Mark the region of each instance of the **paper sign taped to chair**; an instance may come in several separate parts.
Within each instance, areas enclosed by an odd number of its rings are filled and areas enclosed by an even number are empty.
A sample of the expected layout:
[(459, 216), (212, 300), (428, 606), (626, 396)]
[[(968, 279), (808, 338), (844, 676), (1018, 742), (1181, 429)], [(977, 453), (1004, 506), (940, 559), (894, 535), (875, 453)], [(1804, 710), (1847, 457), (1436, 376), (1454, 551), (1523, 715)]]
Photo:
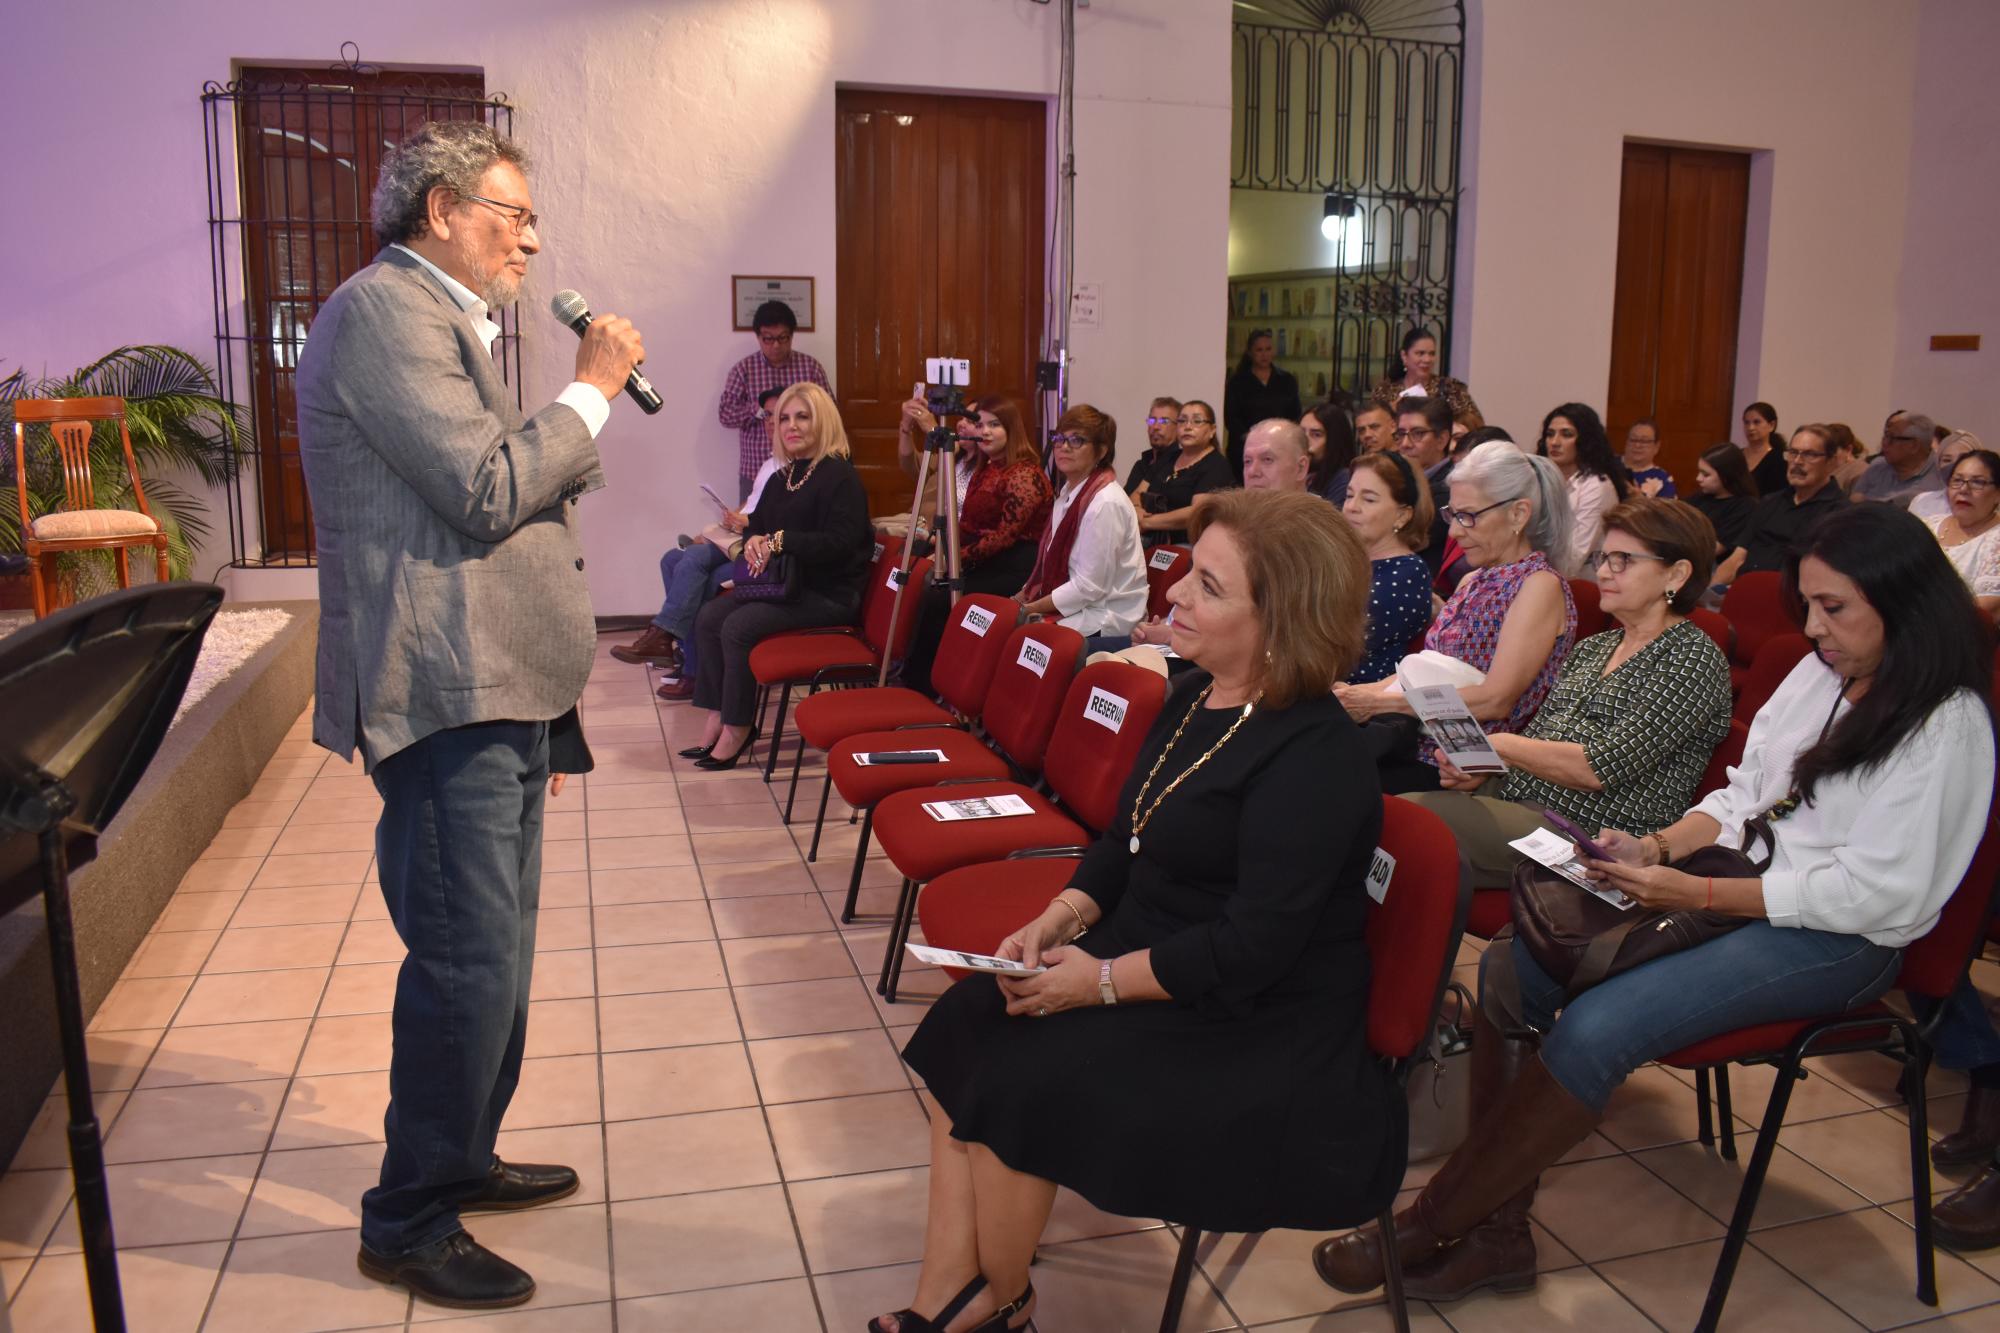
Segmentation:
[(871, 561), (879, 561), (883, 555), (885, 550), (885, 545), (879, 541), (874, 543)]
[(1099, 687), (1093, 687), (1085, 708), (1085, 717), (1116, 733), (1121, 731), (1130, 702)]
[(1171, 568), (1179, 552), (1169, 547), (1162, 547), (1155, 550), (1149, 561), (1150, 568), (1162, 571)]
[(979, 637), (984, 637), (993, 624), (993, 615), (975, 605), (968, 605), (961, 622), (964, 628)]
[(1369, 896), (1378, 904), (1384, 902), (1396, 865), (1396, 859), (1384, 849), (1378, 846), (1374, 851), (1365, 884)]
[(904, 572), (900, 567), (893, 567), (889, 571), (884, 585), (892, 590), (899, 590), (903, 584)]
[(1050, 653), (1048, 647), (1032, 639), (1025, 639), (1017, 657), (1017, 665), (1025, 667), (1033, 672), (1038, 678), (1043, 677), (1050, 662)]

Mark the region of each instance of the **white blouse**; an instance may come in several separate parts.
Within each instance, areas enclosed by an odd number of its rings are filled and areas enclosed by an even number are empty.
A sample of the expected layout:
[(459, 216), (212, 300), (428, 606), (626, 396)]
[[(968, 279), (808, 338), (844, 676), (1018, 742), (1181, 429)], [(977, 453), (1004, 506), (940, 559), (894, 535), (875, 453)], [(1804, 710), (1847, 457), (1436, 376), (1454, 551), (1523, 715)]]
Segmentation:
[[(1136, 513), (1132, 503), (1115, 480), (1099, 489), (1084, 512), (1068, 564), (1068, 579), (1050, 593), (1062, 623), (1084, 635), (1126, 636), (1144, 618), (1148, 601), (1148, 583)], [(1070, 483), (1056, 496), (1048, 522), (1051, 534), (1061, 524), (1083, 483)]]
[[(1857, 934), (1884, 946), (1901, 948), (1927, 933), (1968, 868), (1985, 826), (1994, 784), (1995, 743), (1985, 703), (1970, 691), (1964, 690), (1942, 704), (1876, 767), (1834, 775), (1819, 782), (1814, 799), (1771, 825), (1777, 845), (1762, 884), (1766, 916), (1774, 926)], [(1789, 795), (1796, 758), (1816, 743), (1841, 691), (1841, 678), (1815, 655), (1807, 655), (1789, 675), (1751, 724), (1743, 762), (1728, 770), (1728, 783), (1694, 808), (1720, 823), (1717, 845), (1743, 850), (1743, 825)]]
[(1566, 576), (1595, 580), (1595, 570), (1587, 564), (1587, 556), (1596, 549), (1602, 537), (1604, 515), (1617, 505), (1616, 488), (1608, 478), (1579, 470), (1568, 479), (1567, 494), (1572, 513), (1571, 541), (1565, 571)]
[(1944, 546), (1940, 529), (1948, 514), (1940, 517), (1924, 517), (1924, 523), (1939, 537), (1940, 545), (1974, 595), (1980, 597), (2000, 596), (2000, 524), (1988, 529), (1976, 537), (1953, 546)]

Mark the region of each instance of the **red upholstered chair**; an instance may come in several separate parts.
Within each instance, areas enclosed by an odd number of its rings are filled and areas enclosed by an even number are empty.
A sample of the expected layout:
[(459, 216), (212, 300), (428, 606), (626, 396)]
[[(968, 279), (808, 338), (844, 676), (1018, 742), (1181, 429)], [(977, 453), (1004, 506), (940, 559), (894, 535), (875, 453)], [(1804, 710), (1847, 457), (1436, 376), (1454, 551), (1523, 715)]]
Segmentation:
[(1576, 608), (1576, 624), (1573, 641), (1578, 642), (1611, 627), (1611, 621), (1600, 605), (1600, 591), (1596, 583), (1585, 579), (1570, 579), (1569, 582)]
[[(789, 824), (806, 747), (827, 750), (850, 735), (915, 727), (952, 726), (979, 713), (1006, 643), (1019, 618), (1019, 604), (1009, 597), (987, 594), (964, 596), (953, 609), (939, 644), (932, 673), (932, 683), (943, 705), (917, 691), (901, 686), (865, 687), (812, 694), (798, 704), (795, 719), (800, 736), (783, 818)], [(819, 820), (823, 823), (827, 795), (823, 792)]]
[[(959, 730), (932, 729), (923, 738), (926, 747), (944, 750), (946, 762), (936, 765), (861, 766), (854, 755), (875, 750), (906, 747), (909, 736), (894, 731), (861, 733), (836, 742), (827, 755), (828, 780), (850, 806), (864, 813), (842, 920), (853, 921), (878, 803), (892, 793), (949, 782), (1033, 777), (1041, 774), (1048, 745), (1081, 657), (1084, 637), (1068, 627), (1043, 622), (1019, 626), (1006, 639), (981, 712), (984, 740)], [(818, 830), (807, 859), (817, 859)]]
[[(887, 946), (878, 990), (892, 1003), (920, 886), (953, 869), (1002, 859), (1025, 849), (1084, 846), (1115, 819), (1117, 799), (1147, 734), (1164, 701), (1167, 683), (1159, 674), (1120, 660), (1088, 665), (1071, 684), (1048, 744), (1043, 771), (1053, 799), (1017, 782), (987, 781), (904, 790), (885, 797), (875, 807), (874, 829), (881, 846), (903, 878), (902, 891)], [(1003, 795), (1017, 796), (1033, 807), (1030, 814), (983, 820), (939, 822), (921, 808), (926, 802)]]
[(1171, 608), (1167, 595), (1171, 588), (1187, 574), (1192, 562), (1191, 548), (1179, 545), (1162, 545), (1152, 549), (1148, 556), (1147, 573), (1149, 591), (1148, 602), (1148, 617), (1154, 619), (1163, 619)]
[(1732, 664), (1732, 683), (1740, 686), (1760, 647), (1773, 636), (1797, 632), (1800, 627), (1787, 600), (1783, 596), (1781, 575), (1775, 571), (1759, 571), (1740, 575), (1724, 595), (1720, 611), (1735, 630)]
[(768, 637), (752, 648), (749, 663), (758, 686), (766, 700), (773, 685), (781, 687), (774, 728), (770, 734), (764, 781), (772, 779), (792, 687), (804, 684), (811, 693), (828, 683), (862, 683), (878, 673), (885, 657), (892, 663), (904, 657), (914, 628), (919, 597), (932, 562), (926, 557), (916, 560), (907, 574), (908, 590), (898, 602), (896, 591), (902, 577), (897, 558), (901, 548), (882, 543), (883, 555), (873, 561), (863, 593), (859, 626), (837, 626), (792, 631)]
[[(1457, 952), (1469, 896), (1469, 881), (1448, 826), (1437, 815), (1394, 797), (1385, 797), (1380, 848), (1396, 861), (1385, 895), (1369, 912), (1365, 933), (1371, 962), (1366, 1031), (1370, 1049), (1391, 1068), (1400, 1086), (1424, 1056)], [(1379, 1217), (1388, 1303), (1399, 1333), (1409, 1330), (1400, 1263), (1395, 1251), (1394, 1202)], [(1176, 1331), (1201, 1234), (1190, 1226), (1184, 1230), (1160, 1328), (1165, 1333)]]
[(1896, 987), (1935, 1002), (1927, 1019), (1913, 1022), (1881, 1002), (1822, 1018), (1768, 1023), (1716, 1036), (1666, 1056), (1660, 1063), (1695, 1072), (1700, 1141), (1713, 1144), (1708, 1087), (1711, 1070), (1715, 1078), (1715, 1107), (1721, 1121), (1721, 1156), (1732, 1161), (1736, 1155), (1727, 1071), (1730, 1063), (1774, 1065), (1777, 1074), (1697, 1329), (1712, 1330), (1717, 1326), (1775, 1148), (1794, 1084), (1803, 1077), (1802, 1060), (1808, 1056), (1863, 1051), (1900, 1057), (1911, 1097), (1908, 1107), (1918, 1299), (1936, 1306), (1935, 1259), (1931, 1234), (1931, 1189), (1925, 1077), (1933, 1055), (1932, 1041), (1948, 1007), (1943, 1003), (1967, 973), (1986, 936), (2000, 858), (2000, 804), (1989, 810), (1986, 829), (1972, 862), (1931, 932), (1905, 948)]
[(1738, 719), (1732, 719), (1726, 736), (1713, 752), (1696, 789), (1695, 796), (1696, 803), (1725, 786), (1728, 780), (1727, 769), (1742, 763), (1748, 736), (1748, 723)]
[(1716, 611), (1698, 607), (1689, 613), (1689, 619), (1713, 641), (1727, 659), (1732, 650), (1735, 632), (1726, 618)]
[(1798, 663), (1813, 651), (1813, 644), (1803, 634), (1789, 632), (1768, 637), (1758, 648), (1746, 671), (1736, 682), (1737, 692), (1732, 712), (1734, 717), (1748, 725)]

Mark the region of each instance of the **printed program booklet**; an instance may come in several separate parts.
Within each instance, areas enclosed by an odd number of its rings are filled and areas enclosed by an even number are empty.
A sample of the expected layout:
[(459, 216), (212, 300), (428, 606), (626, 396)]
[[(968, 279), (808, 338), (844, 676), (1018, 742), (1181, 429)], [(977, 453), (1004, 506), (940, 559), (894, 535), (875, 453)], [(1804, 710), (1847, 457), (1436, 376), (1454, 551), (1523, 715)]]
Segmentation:
[(1622, 911), (1631, 909), (1637, 902), (1618, 889), (1591, 881), (1587, 876), (1581, 853), (1574, 843), (1549, 830), (1539, 829), (1508, 844), (1514, 849)]
[(1019, 960), (1008, 960), (993, 956), (930, 947), (906, 942), (905, 949), (922, 963), (936, 966), (953, 967), (1017, 977), (1030, 976), (1048, 970), (1044, 967), (1027, 968)]
[(942, 822), (996, 818), (1032, 814), (1034, 807), (1019, 795), (1001, 794), (990, 797), (977, 797), (924, 803), (922, 807), (933, 819)]
[(1470, 713), (1458, 689), (1450, 684), (1422, 686), (1404, 691), (1406, 698), (1444, 757), (1460, 770), (1469, 774), (1499, 774), (1507, 771), (1507, 766), (1493, 749), (1482, 727)]

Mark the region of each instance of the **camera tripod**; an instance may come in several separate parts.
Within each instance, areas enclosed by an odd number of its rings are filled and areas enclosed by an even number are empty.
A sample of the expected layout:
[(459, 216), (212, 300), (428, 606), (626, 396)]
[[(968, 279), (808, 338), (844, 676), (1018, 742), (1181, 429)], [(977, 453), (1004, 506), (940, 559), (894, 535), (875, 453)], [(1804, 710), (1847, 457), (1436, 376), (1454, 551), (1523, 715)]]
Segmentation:
[[(924, 437), (905, 542), (901, 552), (891, 618), (891, 642), (895, 641), (895, 627), (901, 626), (901, 604), (908, 590), (908, 577), (914, 561), (914, 545), (927, 485), (934, 473), (936, 489), (935, 513), (941, 526), (932, 527), (933, 550), (940, 553), (947, 574), (943, 581), (954, 605), (963, 592), (960, 558), (960, 520), (955, 466), (951, 458), (957, 442), (956, 432), (945, 424), (945, 414), (938, 413), (933, 426)], [(878, 687), (885, 685), (891, 667), (889, 645), (884, 645), (877, 683)]]

